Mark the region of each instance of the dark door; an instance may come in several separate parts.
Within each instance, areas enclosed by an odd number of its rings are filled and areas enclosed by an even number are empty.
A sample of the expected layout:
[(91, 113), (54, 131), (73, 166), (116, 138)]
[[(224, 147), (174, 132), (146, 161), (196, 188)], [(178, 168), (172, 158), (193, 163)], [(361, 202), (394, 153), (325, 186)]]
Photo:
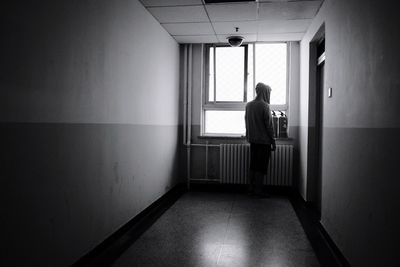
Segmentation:
[[(323, 127), (323, 112), (324, 94), (325, 90), (324, 85), (324, 76), (325, 56), (325, 52), (323, 52), (318, 56), (316, 79), (317, 84), (316, 89), (316, 106), (315, 137), (315, 150), (316, 154), (315, 161), (315, 183), (316, 181), (315, 190), (316, 188), (315, 197), (315, 203), (314, 203), (317, 215), (318, 215), (320, 219), (321, 214), (322, 178), (322, 161), (323, 151), (322, 147)], [(323, 41), (320, 45), (324, 45)]]
[(317, 82), (318, 80), (317, 89), (317, 114), (316, 112), (317, 117), (316, 124), (316, 150), (317, 154), (316, 161), (316, 190), (317, 188), (316, 197), (316, 207), (319, 217), (321, 213), (321, 206), (322, 176), (322, 142), (323, 120), (323, 103), (324, 81), (324, 61), (317, 67)]

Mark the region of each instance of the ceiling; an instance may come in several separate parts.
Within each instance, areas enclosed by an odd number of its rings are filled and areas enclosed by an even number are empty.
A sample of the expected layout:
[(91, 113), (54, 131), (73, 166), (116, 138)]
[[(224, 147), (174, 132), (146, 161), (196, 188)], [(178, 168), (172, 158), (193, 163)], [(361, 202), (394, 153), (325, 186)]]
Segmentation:
[[(233, 35), (239, 35), (245, 37), (245, 42), (282, 41), (296, 41), (301, 40), (308, 27), (320, 8), (323, 0), (260, 0), (252, 2), (243, 2), (212, 4), (204, 4), (204, 0), (140, 0), (146, 8), (175, 39), (179, 43), (226, 43), (226, 37)], [(235, 32), (235, 27), (239, 27), (238, 33)]]

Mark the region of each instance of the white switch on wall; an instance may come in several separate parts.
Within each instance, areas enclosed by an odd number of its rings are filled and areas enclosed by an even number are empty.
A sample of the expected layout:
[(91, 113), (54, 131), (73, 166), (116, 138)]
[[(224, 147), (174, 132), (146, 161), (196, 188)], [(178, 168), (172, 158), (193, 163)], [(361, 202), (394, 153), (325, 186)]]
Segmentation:
[(331, 98), (332, 96), (332, 89), (330, 86), (328, 89), (328, 98)]

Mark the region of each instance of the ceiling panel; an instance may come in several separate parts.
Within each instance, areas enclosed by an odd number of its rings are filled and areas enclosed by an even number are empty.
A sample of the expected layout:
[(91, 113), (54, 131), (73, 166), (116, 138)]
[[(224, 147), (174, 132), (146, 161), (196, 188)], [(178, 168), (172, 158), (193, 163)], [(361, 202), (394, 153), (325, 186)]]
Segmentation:
[(178, 6), (174, 7), (151, 7), (147, 9), (160, 23), (169, 23), (192, 22), (208, 22), (209, 20), (203, 6)]
[(304, 34), (305, 33), (279, 33), (275, 34), (258, 34), (257, 39), (257, 41), (261, 42), (266, 41), (264, 42), (273, 41), (299, 41), (303, 38)]
[[(244, 43), (247, 42), (256, 42), (257, 40), (257, 35), (255, 34), (241, 34), (240, 36), (244, 37)], [(229, 34), (225, 34), (223, 35), (217, 35), (218, 39), (220, 43), (228, 43), (227, 38), (227, 37), (231, 36)]]
[(322, 2), (323, 1), (299, 1), (295, 2), (287, 2), (265, 3), (259, 3), (259, 20), (270, 20), (275, 19), (279, 20), (286, 19), (299, 19), (314, 18)]
[(213, 5), (206, 5), (207, 11), (212, 22), (219, 21), (236, 21), (257, 20), (257, 3), (247, 3), (245, 4), (235, 4)]
[[(296, 41), (301, 40), (319, 9), (324, 0), (258, 0), (258, 3), (253, 2), (246, 3), (242, 2), (234, 3), (204, 4), (204, 0), (140, 0), (147, 9), (179, 43), (209, 43), (218, 42), (227, 43), (226, 37), (234, 35), (244, 36), (246, 42), (265, 41)], [(235, 27), (239, 27), (239, 31), (235, 32)]]
[(173, 36), (178, 43), (217, 43), (218, 41), (216, 36), (214, 35), (194, 35), (192, 36)]
[(163, 27), (172, 35), (213, 35), (214, 33), (211, 23), (173, 23), (171, 24), (162, 24)]
[(301, 20), (275, 20), (259, 21), (258, 24), (258, 33), (287, 33), (306, 32), (312, 20), (313, 19), (303, 19)]
[[(257, 33), (258, 27), (258, 22), (256, 21), (241, 21), (237, 22), (214, 22), (212, 23), (215, 30), (216, 34), (234, 34), (239, 35), (249, 33)], [(235, 30), (235, 27), (239, 27), (239, 30), (236, 34)]]
[(200, 0), (140, 0), (145, 7), (158, 6), (168, 6), (187, 5), (202, 5), (202, 1)]

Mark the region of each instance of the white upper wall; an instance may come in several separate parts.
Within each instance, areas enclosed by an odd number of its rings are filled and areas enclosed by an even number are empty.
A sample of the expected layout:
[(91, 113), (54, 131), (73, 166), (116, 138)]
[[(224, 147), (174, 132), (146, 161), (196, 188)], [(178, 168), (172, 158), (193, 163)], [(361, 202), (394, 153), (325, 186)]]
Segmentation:
[[(77, 6), (68, 0), (61, 3), (49, 1), (32, 4), (30, 13), (24, 13), (16, 8), (8, 13), (20, 15), (20, 20), (16, 22), (14, 17), (6, 18), (11, 26), (2, 37), (7, 37), (7, 31), (19, 34), (18, 38), (2, 38), (0, 93), (0, 121), (17, 122), (101, 123), (151, 124), (156, 125), (178, 125), (179, 101), (179, 45), (138, 1), (121, 1), (84, 2)], [(40, 18), (51, 16), (51, 23)], [(14, 54), (7, 54), (7, 51), (18, 51)], [(13, 39), (26, 41), (16, 43)]]
[(400, 127), (400, 121), (398, 117), (398, 100), (400, 96), (398, 73), (400, 66), (400, 56), (398, 52), (398, 23), (393, 21), (396, 16), (393, 12), (394, 5), (389, 2), (384, 5), (376, 1), (368, 1), (354, 0), (350, 1), (326, 0), (301, 41), (301, 90), (300, 101), (301, 110), (300, 121), (303, 126), (308, 126), (308, 99), (309, 43), (322, 24), (325, 23), (326, 41), (326, 66), (325, 88), (333, 87), (333, 98), (325, 98), (325, 127), (390, 128)]

